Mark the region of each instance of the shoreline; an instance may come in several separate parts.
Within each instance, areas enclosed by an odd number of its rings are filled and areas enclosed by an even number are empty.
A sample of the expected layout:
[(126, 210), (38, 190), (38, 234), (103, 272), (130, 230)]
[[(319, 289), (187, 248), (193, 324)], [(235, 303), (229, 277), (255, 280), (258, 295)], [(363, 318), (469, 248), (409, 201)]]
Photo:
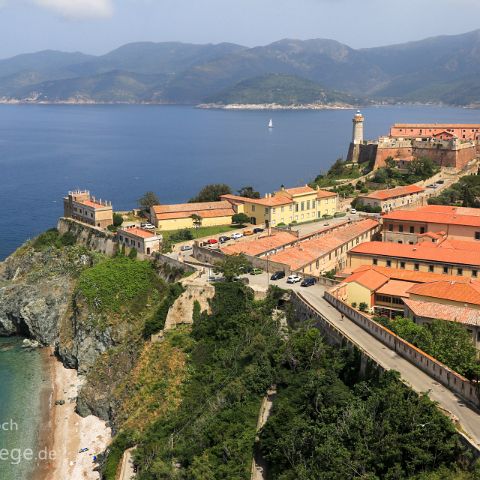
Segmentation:
[[(64, 368), (61, 362), (53, 355), (53, 348), (49, 347), (43, 350), (45, 365), (49, 371), (50, 384), (41, 391), (42, 411), (42, 422), (40, 428), (38, 440), (38, 446), (40, 450), (46, 449), (54, 455), (52, 461), (38, 461), (31, 480), (97, 480), (101, 477), (94, 469), (96, 465), (93, 461), (93, 456), (99, 454), (105, 450), (111, 441), (111, 431), (100, 418), (92, 416), (82, 418), (75, 411), (76, 400), (77, 394), (82, 382), (76, 371)], [(54, 405), (59, 400), (65, 401), (64, 405)], [(79, 453), (80, 448), (88, 448), (87, 452)]]

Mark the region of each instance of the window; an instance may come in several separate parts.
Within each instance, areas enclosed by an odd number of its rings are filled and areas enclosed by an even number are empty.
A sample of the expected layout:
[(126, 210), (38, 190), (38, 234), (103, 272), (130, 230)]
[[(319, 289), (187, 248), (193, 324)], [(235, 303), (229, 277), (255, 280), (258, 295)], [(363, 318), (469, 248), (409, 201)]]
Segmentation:
[(268, 214), (269, 213), (269, 209), (267, 208), (265, 208), (265, 214)]
[(282, 214), (284, 212), (284, 208), (282, 205), (281, 210)]
[(404, 229), (403, 225), (399, 225), (398, 230), (400, 233), (403, 233)]
[(472, 270), (472, 277), (475, 277), (476, 279), (477, 275), (477, 270)]
[(429, 267), (429, 272), (432, 273), (434, 272), (434, 267), (433, 265), (429, 265), (428, 269)]
[(412, 235), (415, 231), (415, 227), (414, 226), (411, 226), (409, 227), (409, 231)]
[(391, 232), (393, 232), (393, 224), (389, 224), (388, 226), (388, 230)]
[(403, 241), (402, 240), (398, 240), (398, 242), (399, 244), (403, 244)]
[(480, 232), (475, 232), (475, 240), (480, 240)]
[(409, 244), (412, 245), (415, 243), (413, 241), (409, 241)]
[(305, 207), (305, 202), (302, 201), (301, 204), (301, 211), (304, 211)]
[(309, 199), (306, 203), (306, 209), (309, 210), (310, 208), (310, 201)]
[(401, 269), (405, 269), (405, 262), (400, 262), (400, 267)]
[(387, 267), (391, 267), (391, 260), (387, 260), (386, 263)]
[(443, 272), (444, 274), (448, 274), (448, 267), (444, 266), (443, 268)]
[(459, 276), (463, 275), (463, 269), (461, 268), (457, 268), (457, 275), (461, 275)]
[(276, 209), (274, 208), (272, 208), (272, 213), (275, 213)]
[(419, 263), (415, 263), (414, 265), (414, 269), (415, 271), (419, 271)]
[(256, 211), (255, 210), (255, 205), (252, 205), (251, 208), (252, 212)]
[(299, 211), (299, 207), (298, 203), (296, 204), (295, 205), (295, 211), (298, 212)]

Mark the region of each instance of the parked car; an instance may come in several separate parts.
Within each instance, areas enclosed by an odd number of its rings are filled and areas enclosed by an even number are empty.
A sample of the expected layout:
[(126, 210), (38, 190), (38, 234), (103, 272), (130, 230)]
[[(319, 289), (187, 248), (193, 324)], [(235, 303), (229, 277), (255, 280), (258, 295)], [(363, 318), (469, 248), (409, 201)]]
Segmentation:
[(253, 235), (254, 232), (251, 230), (244, 230), (243, 232), (244, 236), (249, 236)]
[(356, 214), (357, 213), (356, 209), (352, 208), (350, 212), (352, 214)]
[(312, 286), (316, 284), (316, 279), (314, 278), (306, 278), (301, 282), (301, 286), (304, 287), (308, 287)]
[(155, 226), (152, 224), (147, 222), (145, 223), (141, 223), (141, 228), (146, 229), (155, 229)]
[(444, 180), (438, 180), (437, 182), (436, 180), (436, 184), (437, 184), (441, 185), (445, 183)]
[(218, 242), (218, 240), (213, 238), (208, 240), (207, 241), (206, 243), (210, 245), (217, 244)]
[(224, 243), (230, 240), (231, 238), (228, 236), (220, 236), (219, 239), (220, 243)]
[(276, 271), (278, 272), (274, 272), (271, 277), (271, 280), (278, 280), (285, 277), (285, 272), (283, 271)]
[(294, 284), (300, 282), (301, 282), (302, 279), (303, 278), (296, 274), (291, 274), (293, 275), (288, 276), (287, 281), (288, 284)]
[(181, 246), (180, 250), (183, 251), (189, 251), (193, 249), (192, 245), (184, 245), (182, 246)]
[(253, 231), (254, 234), (260, 233), (264, 232), (264, 229), (262, 228), (256, 227), (258, 228), (254, 228)]
[(249, 279), (246, 277), (235, 277), (233, 280), (233, 281), (242, 283), (248, 285), (249, 283)]
[(235, 233), (230, 237), (235, 240), (243, 237), (243, 234), (238, 232), (239, 233)]
[(258, 275), (262, 273), (263, 272), (262, 269), (258, 268), (253, 268), (250, 273), (252, 275)]

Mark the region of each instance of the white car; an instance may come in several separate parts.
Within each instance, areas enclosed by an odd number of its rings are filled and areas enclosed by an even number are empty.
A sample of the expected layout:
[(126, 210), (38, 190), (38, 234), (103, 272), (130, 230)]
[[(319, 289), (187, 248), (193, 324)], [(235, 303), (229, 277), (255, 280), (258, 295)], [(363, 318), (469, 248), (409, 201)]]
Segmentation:
[(294, 284), (299, 282), (303, 279), (299, 275), (293, 274), (289, 276), (288, 276), (287, 280), (287, 284)]
[(182, 246), (181, 246), (180, 250), (183, 251), (189, 251), (193, 249), (192, 245), (184, 245)]
[(240, 238), (244, 236), (243, 235), (242, 233), (235, 233), (230, 237), (235, 240)]
[(352, 208), (350, 212), (352, 214), (356, 214), (357, 213), (356, 209), (354, 209)]
[(142, 223), (141, 226), (141, 228), (146, 229), (155, 229), (155, 226), (150, 223)]

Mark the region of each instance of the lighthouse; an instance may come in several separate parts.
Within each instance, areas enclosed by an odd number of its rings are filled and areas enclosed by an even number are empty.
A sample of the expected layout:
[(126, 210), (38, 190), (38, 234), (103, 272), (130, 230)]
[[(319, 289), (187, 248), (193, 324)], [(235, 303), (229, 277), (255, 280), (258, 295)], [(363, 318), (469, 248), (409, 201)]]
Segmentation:
[(358, 109), (353, 118), (353, 126), (352, 143), (355, 145), (359, 145), (363, 143), (364, 139), (364, 117)]

